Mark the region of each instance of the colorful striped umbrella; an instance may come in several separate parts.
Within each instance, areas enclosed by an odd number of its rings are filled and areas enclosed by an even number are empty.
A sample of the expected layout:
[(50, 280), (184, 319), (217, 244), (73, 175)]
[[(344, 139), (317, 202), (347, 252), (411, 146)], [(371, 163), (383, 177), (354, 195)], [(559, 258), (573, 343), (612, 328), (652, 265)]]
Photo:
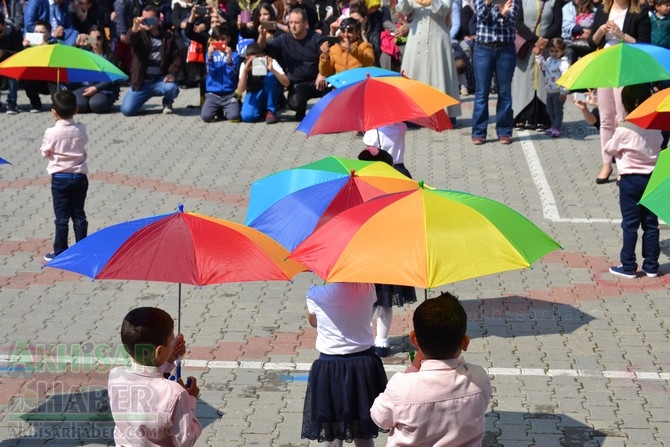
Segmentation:
[(670, 200), (667, 199), (670, 197), (670, 151), (666, 149), (660, 152), (653, 172), (650, 178), (647, 186), (640, 201), (640, 203), (666, 222), (670, 223)]
[(570, 90), (594, 88), (618, 87), (670, 79), (670, 50), (655, 45), (638, 43), (633, 44), (621, 43), (591, 53), (581, 58), (570, 67), (556, 82), (560, 85)]
[(250, 226), (267, 234), (289, 250), (293, 249), (317, 228), (342, 211), (383, 194), (419, 188), (418, 183), (410, 179), (385, 163), (341, 158), (331, 156), (306, 165), (276, 173), (252, 183), (247, 215), (245, 223)]
[(368, 77), (364, 80), (338, 88), (328, 93), (315, 104), (296, 129), (308, 135), (324, 134), (351, 131), (364, 131), (403, 121), (407, 121), (439, 131), (453, 127), (444, 108), (460, 103), (455, 99), (427, 84), (400, 76), (389, 76), (385, 77)]
[(127, 79), (127, 75), (106, 59), (90, 51), (59, 43), (55, 44), (32, 46), (17, 53), (0, 63), (0, 75), (21, 80), (39, 80), (60, 83), (83, 82), (100, 82)]
[(636, 109), (626, 116), (626, 120), (631, 122), (641, 127), (649, 129), (670, 130), (670, 88), (667, 88), (654, 94), (637, 107)]
[(344, 211), (318, 229), (294, 250), (288, 258), (300, 262), (328, 282), (368, 282), (434, 288), (449, 283), (499, 272), (527, 267), (547, 253), (561, 246), (528, 220), (510, 208), (493, 200), (457, 191), (421, 189), (385, 195)]

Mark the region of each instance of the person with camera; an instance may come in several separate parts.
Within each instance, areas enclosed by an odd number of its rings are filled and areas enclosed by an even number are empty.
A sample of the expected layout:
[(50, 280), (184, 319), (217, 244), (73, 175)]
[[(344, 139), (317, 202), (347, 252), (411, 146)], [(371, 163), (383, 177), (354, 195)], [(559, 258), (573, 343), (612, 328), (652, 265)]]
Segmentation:
[(375, 59), (373, 47), (369, 42), (363, 40), (361, 36), (361, 22), (349, 16), (340, 22), (340, 42), (330, 46), (329, 51), (322, 53), (320, 57), (319, 66), (319, 73), (323, 76), (329, 76), (353, 68), (373, 66)]
[(238, 84), (241, 60), (239, 54), (228, 44), (229, 36), (228, 25), (223, 25), (213, 29), (206, 56), (207, 71), (205, 100), (201, 110), (201, 119), (205, 122), (212, 122), (216, 119), (227, 119), (233, 122), (239, 122), (241, 107), (236, 91)]
[(322, 97), (328, 91), (326, 78), (319, 73), (319, 59), (321, 54), (328, 51), (329, 46), (325, 36), (310, 29), (308, 25), (306, 10), (300, 6), (294, 6), (289, 13), (289, 32), (267, 41), (267, 30), (261, 29), (258, 42), (273, 59), (282, 61), (287, 69), (286, 73), (290, 82), (287, 101), (290, 109), (296, 112), (295, 117), (296, 121), (301, 121), (306, 113), (307, 103), (310, 99)]
[(132, 60), (130, 77), (131, 89), (126, 92), (121, 105), (121, 113), (125, 116), (132, 116), (137, 114), (150, 97), (162, 96), (163, 114), (173, 114), (173, 103), (179, 92), (176, 77), (181, 67), (181, 58), (173, 34), (160, 28), (158, 7), (148, 4), (143, 10), (141, 16), (134, 18), (132, 28), (128, 31), (127, 35), (132, 51)]
[(284, 71), (278, 62), (265, 54), (259, 44), (255, 42), (249, 45), (246, 50), (247, 57), (240, 69), (240, 75), (237, 90), (240, 94), (246, 91), (241, 110), (241, 118), (243, 122), (256, 122), (265, 114), (265, 124), (273, 124), (278, 122), (276, 114), (278, 106), (278, 100), (284, 88), (289, 86), (290, 82)]

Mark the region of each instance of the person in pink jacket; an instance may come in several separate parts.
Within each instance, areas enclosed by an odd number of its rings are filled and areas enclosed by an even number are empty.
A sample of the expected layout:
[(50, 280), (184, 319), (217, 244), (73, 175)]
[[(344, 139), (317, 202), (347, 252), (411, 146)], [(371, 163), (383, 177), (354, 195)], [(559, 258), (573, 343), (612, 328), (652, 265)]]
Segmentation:
[(466, 334), (467, 322), (466, 312), (456, 297), (449, 293), (444, 293), (438, 297), (426, 300), (416, 308), (413, 317), (414, 330), (409, 333), (410, 341), (419, 349), (412, 365), (403, 373), (397, 373), (389, 381), (385, 391), (376, 398), (370, 411), (371, 417), (379, 427), (390, 431), (386, 446), (441, 447), (481, 447), (485, 431), (485, 414), (488, 409), (492, 395), (490, 380), (485, 370), (481, 367), (466, 363), (461, 353), (467, 350), (470, 339)]
[[(605, 144), (604, 153), (608, 158), (615, 157), (618, 172), (620, 176), (619, 185), (620, 196), (619, 200), (622, 218), (623, 242), (620, 254), (620, 265), (611, 267), (609, 271), (614, 275), (629, 279), (637, 278), (637, 265), (635, 252), (638, 229), (642, 226), (642, 255), (644, 259), (641, 270), (648, 277), (658, 276), (660, 250), (658, 217), (645, 207), (639, 204), (654, 169), (663, 138), (660, 130), (645, 129), (625, 120), (616, 129), (611, 139)], [(649, 85), (624, 86), (621, 95), (621, 101), (626, 113), (630, 113), (652, 94)]]
[(182, 334), (175, 337), (173, 319), (163, 310), (151, 307), (142, 307), (130, 311), (123, 320), (121, 331), (121, 340), (131, 359), (130, 365), (116, 367), (109, 372), (108, 391), (112, 415), (115, 422), (114, 438), (117, 447), (192, 447), (202, 432), (202, 428), (195, 414), (196, 399), (200, 393), (195, 378), (189, 377), (185, 386), (180, 379), (176, 381), (166, 379), (164, 374), (174, 367), (173, 363), (177, 358), (185, 353), (185, 345)]

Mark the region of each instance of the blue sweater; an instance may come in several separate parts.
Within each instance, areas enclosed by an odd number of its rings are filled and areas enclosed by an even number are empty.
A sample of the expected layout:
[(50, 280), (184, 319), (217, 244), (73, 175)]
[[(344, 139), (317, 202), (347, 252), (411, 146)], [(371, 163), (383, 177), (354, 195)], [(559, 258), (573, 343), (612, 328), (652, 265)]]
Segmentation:
[(241, 62), (238, 52), (232, 52), (232, 64), (227, 62), (228, 57), (225, 53), (215, 50), (211, 60), (206, 54), (207, 62), (206, 92), (218, 94), (226, 94), (234, 92), (237, 87)]

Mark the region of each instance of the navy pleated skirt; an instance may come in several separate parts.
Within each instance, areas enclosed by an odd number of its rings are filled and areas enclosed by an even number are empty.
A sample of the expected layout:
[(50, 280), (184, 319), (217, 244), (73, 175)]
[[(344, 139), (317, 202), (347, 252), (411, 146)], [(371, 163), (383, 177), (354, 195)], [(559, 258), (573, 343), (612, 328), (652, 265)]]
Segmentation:
[(382, 284), (375, 284), (377, 299), (375, 306), (391, 307), (395, 305), (401, 307), (405, 304), (413, 303), (417, 301), (416, 293), (414, 287)]
[(301, 437), (321, 442), (339, 439), (350, 442), (354, 439), (369, 439), (377, 437), (379, 430), (371, 418), (369, 411), (375, 399), (386, 388), (387, 378), (381, 359), (374, 353), (374, 348), (357, 353), (344, 355), (330, 355), (322, 354), (312, 365), (309, 375), (303, 413), (303, 420)]

